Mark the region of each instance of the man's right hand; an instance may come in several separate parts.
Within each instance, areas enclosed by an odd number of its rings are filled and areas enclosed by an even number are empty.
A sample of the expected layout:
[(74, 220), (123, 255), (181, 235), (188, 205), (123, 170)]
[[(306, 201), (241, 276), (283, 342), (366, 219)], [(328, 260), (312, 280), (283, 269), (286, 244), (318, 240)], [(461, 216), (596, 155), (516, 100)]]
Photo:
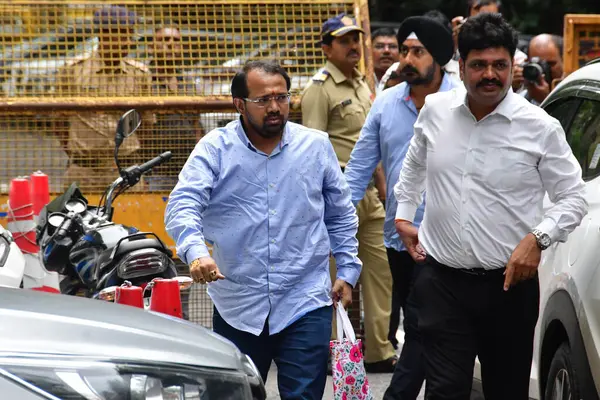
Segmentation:
[(522, 86), (524, 82), (523, 72), (523, 68), (521, 64), (516, 64), (515, 66), (514, 64), (512, 87), (514, 91), (515, 91), (519, 90)]
[(425, 260), (426, 254), (424, 250), (419, 243), (418, 236), (418, 230), (410, 221), (402, 220), (396, 220), (395, 223), (396, 230), (410, 255), (416, 262), (421, 262)]
[(460, 28), (465, 21), (465, 18), (461, 16), (458, 16), (453, 18), (451, 22), (452, 26), (452, 33), (455, 49), (457, 48), (458, 44), (458, 36), (460, 29)]
[(221, 279), (225, 279), (225, 277), (221, 274), (217, 265), (215, 261), (212, 257), (202, 257), (195, 260), (190, 263), (190, 274), (193, 280), (198, 283), (209, 283)]

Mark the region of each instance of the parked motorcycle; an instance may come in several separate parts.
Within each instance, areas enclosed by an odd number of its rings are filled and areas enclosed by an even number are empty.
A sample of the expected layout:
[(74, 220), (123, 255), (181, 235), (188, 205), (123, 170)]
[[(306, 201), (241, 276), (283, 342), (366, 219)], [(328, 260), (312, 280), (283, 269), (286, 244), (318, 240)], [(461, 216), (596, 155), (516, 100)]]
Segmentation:
[(136, 286), (144, 287), (155, 278), (175, 278), (177, 273), (171, 252), (154, 232), (139, 232), (137, 229), (113, 222), (113, 205), (117, 197), (138, 183), (142, 175), (171, 158), (171, 152), (166, 152), (143, 164), (122, 169), (118, 157), (118, 150), (123, 141), (137, 130), (141, 124), (140, 114), (135, 110), (129, 110), (119, 119), (115, 140), (114, 158), (120, 175), (106, 190), (100, 200), (98, 206), (90, 206), (76, 184), (72, 184), (66, 192), (47, 205), (41, 212), (37, 229), (37, 241), (40, 248), (41, 258), (47, 270), (57, 272), (65, 277), (60, 284), (61, 293), (98, 298), (100, 292), (108, 288), (122, 285), (126, 280)]

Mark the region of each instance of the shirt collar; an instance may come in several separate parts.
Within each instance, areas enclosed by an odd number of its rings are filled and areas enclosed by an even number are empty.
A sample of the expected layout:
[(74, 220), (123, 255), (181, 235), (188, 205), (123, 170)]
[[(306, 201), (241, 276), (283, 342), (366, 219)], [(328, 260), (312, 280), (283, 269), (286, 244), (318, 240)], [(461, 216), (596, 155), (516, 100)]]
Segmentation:
[[(325, 70), (329, 72), (335, 83), (338, 84), (347, 80), (347, 78), (332, 62), (328, 61), (327, 62), (325, 66)], [(363, 76), (360, 71), (356, 68), (354, 68), (354, 75), (355, 79), (363, 79)]]
[[(515, 104), (514, 99), (515, 94), (513, 91), (512, 87), (510, 87), (506, 95), (502, 101), (498, 105), (489, 115), (500, 114), (511, 122), (513, 118), (514, 104)], [(468, 105), (467, 97), (467, 93), (466, 89), (462, 89), (457, 92), (452, 102), (451, 107), (453, 109), (463, 106), (465, 108), (470, 112)]]
[[(235, 127), (236, 132), (243, 145), (248, 148), (256, 152), (263, 153), (255, 147), (249, 140), (244, 129), (243, 121), (241, 116), (240, 116)], [(292, 136), (292, 132), (289, 120), (285, 125), (283, 135), (278, 147), (279, 151), (274, 152), (272, 155), (276, 154), (280, 151), (287, 145), (290, 143)]]
[[(94, 72), (97, 73), (104, 72), (105, 70), (109, 71), (113, 71), (107, 67), (99, 56), (98, 54), (94, 54), (93, 59), (93, 64)], [(128, 72), (127, 67), (127, 65), (123, 59), (119, 60), (118, 69), (122, 73), (126, 73)]]
[[(442, 81), (438, 90), (438, 92), (443, 92), (451, 90), (454, 87), (452, 79), (448, 73), (444, 73), (442, 79)], [(410, 85), (406, 83), (402, 83), (405, 85), (403, 92), (402, 90), (402, 99), (404, 102), (408, 102), (411, 100), (410, 93)]]

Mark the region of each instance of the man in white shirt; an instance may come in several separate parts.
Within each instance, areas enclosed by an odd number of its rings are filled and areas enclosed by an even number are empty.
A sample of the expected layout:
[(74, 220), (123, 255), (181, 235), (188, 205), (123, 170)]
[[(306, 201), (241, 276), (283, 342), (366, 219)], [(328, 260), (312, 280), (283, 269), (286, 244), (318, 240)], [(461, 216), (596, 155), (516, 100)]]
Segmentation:
[[(415, 260), (424, 264), (414, 287), (419, 312), (418, 323), (426, 360), (427, 399), (432, 400), (446, 399), (467, 400), (470, 396), (475, 356), (481, 361), (485, 400), (527, 400), (533, 348), (533, 337), (539, 309), (539, 285), (537, 272), (542, 250), (555, 242), (563, 242), (587, 213), (580, 167), (565, 139), (565, 134), (559, 122), (511, 90), (514, 55), (517, 43), (516, 31), (498, 14), (485, 13), (468, 19), (461, 28), (458, 39), (461, 75), (466, 88), (429, 95), (415, 125), (415, 131), (397, 184), (394, 189), (397, 200), (396, 227), (408, 251)], [(421, 202), (423, 189), (427, 191), (427, 203), (423, 221), (418, 231), (411, 223)], [(541, 205), (546, 192), (554, 205), (544, 212)]]

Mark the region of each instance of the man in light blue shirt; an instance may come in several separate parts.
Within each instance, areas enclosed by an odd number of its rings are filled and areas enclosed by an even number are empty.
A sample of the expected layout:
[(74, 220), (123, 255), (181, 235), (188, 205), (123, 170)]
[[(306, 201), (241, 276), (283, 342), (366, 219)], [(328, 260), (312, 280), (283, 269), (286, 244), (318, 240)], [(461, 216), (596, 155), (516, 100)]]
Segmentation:
[[(290, 78), (280, 66), (271, 62), (253, 61), (232, 79), (232, 97), (241, 118), (209, 133), (199, 142), (179, 175), (179, 181), (170, 196), (165, 215), (166, 230), (175, 240), (179, 257), (190, 266), (190, 272), (195, 281), (209, 283), (208, 292), (215, 305), (213, 325), (216, 332), (232, 341), (253, 360), (265, 381), (272, 360), (277, 364), (279, 392), (283, 399), (321, 399), (325, 387), (333, 302), (341, 301), (346, 307), (351, 301), (352, 289), (359, 277), (362, 265), (357, 257), (358, 243), (356, 238), (358, 219), (351, 201), (350, 191), (326, 133), (288, 122)], [(332, 286), (329, 270), (330, 249), (338, 265), (337, 279)], [(214, 260), (210, 255), (205, 241), (212, 244)]]
[[(437, 20), (426, 17), (411, 17), (404, 21), (398, 32), (398, 41), (401, 55), (399, 73), (404, 82), (381, 93), (376, 99), (368, 115), (358, 141), (351, 154), (349, 162), (345, 170), (345, 175), (352, 192), (352, 200), (355, 204), (362, 199), (373, 171), (381, 160), (385, 174), (387, 187), (391, 189), (396, 183), (413, 134), (413, 126), (428, 94), (451, 89), (460, 84), (442, 69), (452, 56), (453, 48), (451, 31)], [(396, 231), (394, 221), (397, 204), (392, 190), (387, 190), (386, 217), (384, 228), (384, 239), (393, 280), (392, 314), (390, 320), (390, 341), (397, 344), (396, 333), (398, 329), (400, 308), (404, 310), (405, 343), (394, 373), (394, 377), (384, 399), (416, 399), (424, 380), (424, 367), (416, 330), (416, 314), (410, 310), (409, 292), (418, 267), (405, 249)], [(422, 203), (416, 214), (415, 225), (420, 225), (425, 207)]]

